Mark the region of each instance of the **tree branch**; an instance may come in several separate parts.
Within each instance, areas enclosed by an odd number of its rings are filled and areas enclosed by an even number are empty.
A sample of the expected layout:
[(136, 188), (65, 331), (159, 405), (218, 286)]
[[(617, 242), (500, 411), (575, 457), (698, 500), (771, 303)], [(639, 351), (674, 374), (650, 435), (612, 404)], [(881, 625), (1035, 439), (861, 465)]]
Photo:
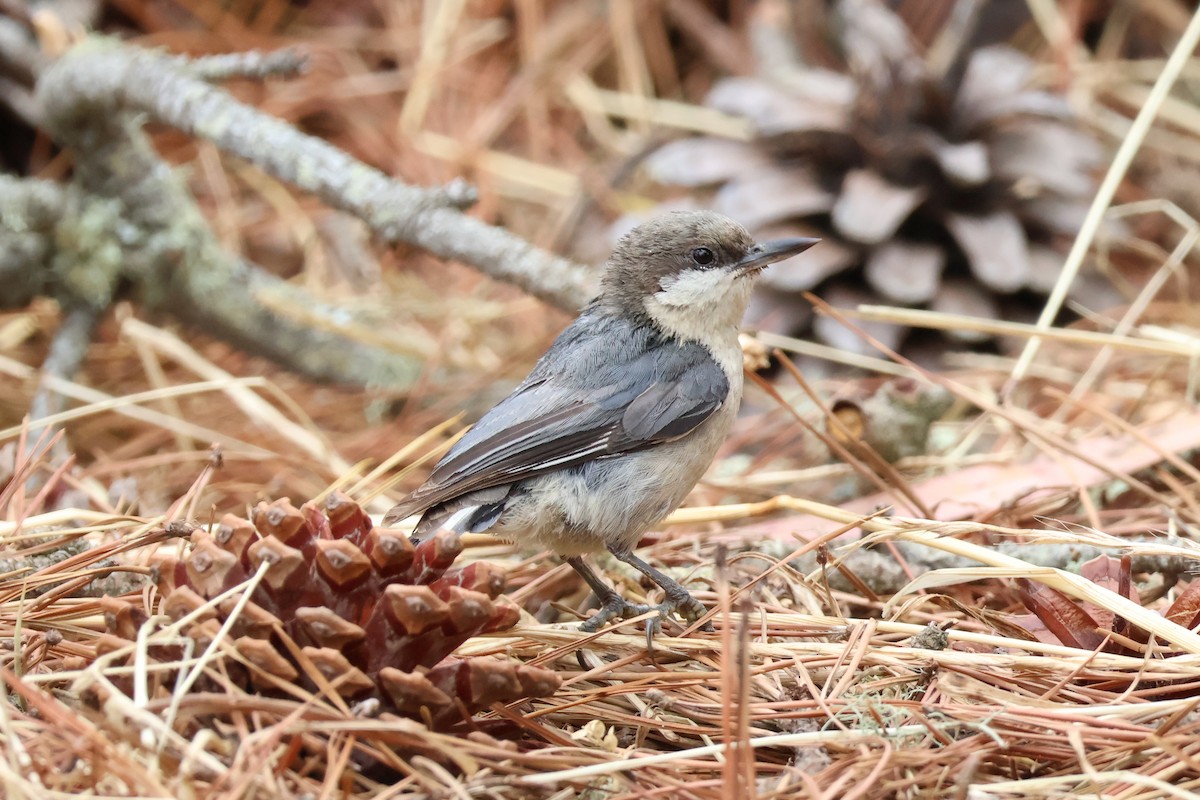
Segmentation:
[[(889, 549), (881, 547), (862, 547), (840, 557), (837, 562), (873, 591), (881, 595), (894, 594), (910, 582), (909, 576)], [(1020, 558), (1034, 565), (1078, 572), (1079, 565), (1101, 555), (1120, 557), (1123, 553), (1120, 548), (1106, 548), (1075, 544), (1040, 544), (1000, 542), (990, 545), (998, 552)], [(898, 541), (894, 544), (913, 572), (919, 574), (935, 570), (961, 569), (979, 565), (971, 559), (935, 550), (917, 542)], [(1170, 585), (1192, 568), (1191, 562), (1181, 556), (1164, 556), (1135, 553), (1132, 557), (1132, 572), (1158, 574)], [(858, 588), (835, 564), (826, 568), (830, 587), (838, 591), (857, 592)], [(818, 553), (808, 553), (790, 562), (793, 567), (804, 574), (821, 570)], [(794, 547), (793, 543), (772, 541), (761, 546), (767, 553), (779, 557)], [(1171, 536), (1152, 540), (1128, 539), (1130, 545), (1145, 543), (1176, 544)]]
[(440, 189), (420, 189), (396, 181), (319, 139), (301, 133), (288, 124), (242, 104), (196, 77), (178, 59), (95, 40), (76, 47), (47, 72), (38, 93), (46, 107), (47, 121), (59, 135), (74, 138), (72, 128), (81, 124), (118, 108), (139, 110), (159, 121), (213, 142), (224, 151), (239, 155), (278, 178), (317, 195), (328, 204), (362, 218), (383, 240), (414, 244), (438, 256), (467, 263), (495, 279), (511, 283), (560, 308), (575, 311), (589, 299), (594, 288), (584, 267), (538, 249), (507, 231), (460, 214), (458, 210), (473, 201), (473, 192), (461, 181)]
[[(51, 343), (49, 354), (42, 366), (38, 387), (30, 408), (30, 432), (39, 431), (43, 426), (39, 422), (64, 410), (66, 405), (66, 398), (52, 389), (55, 378), (70, 380), (80, 368), (98, 319), (98, 310), (88, 305), (78, 305), (64, 310), (62, 321)], [(59, 437), (48, 460), (54, 463), (61, 463), (68, 455), (65, 439)], [(29, 444), (32, 448), (40, 439), (30, 435)]]
[[(107, 306), (120, 281), (129, 281), (145, 307), (168, 313), (227, 338), (248, 351), (260, 353), (316, 379), (397, 388), (410, 384), (420, 365), (411, 357), (356, 341), (343, 321), (348, 315), (296, 287), (247, 265), (222, 250), (194, 201), (174, 172), (160, 160), (133, 115), (114, 104), (118, 98), (87, 94), (107, 90), (106, 82), (87, 79), (105, 66), (86, 56), (97, 44), (81, 45), (82, 56), (68, 55), (47, 70), (38, 86), (48, 128), (58, 141), (76, 152), (74, 184), (83, 203), (57, 220), (53, 276), (59, 297), (68, 305)], [(154, 68), (179, 69), (177, 60), (159, 57)]]
[[(320, 140), (238, 102), (206, 81), (228, 77), (291, 74), (302, 68), (304, 59), (294, 50), (271, 54), (246, 53), (190, 59), (148, 52), (96, 37), (79, 45), (48, 67), (31, 61), (24, 49), (18, 62), (37, 78), (35, 98), (46, 130), (75, 156), (72, 180), (68, 186), (0, 178), (0, 277), (5, 288), (0, 307), (24, 304), (40, 293), (56, 297), (70, 314), (87, 309), (98, 316), (120, 291), (130, 291), (147, 310), (166, 313), (317, 379), (393, 388), (407, 387), (420, 367), (413, 357), (371, 344), (357, 332), (371, 328), (372, 320), (360, 320), (224, 251), (182, 181), (159, 157), (141, 128), (147, 117), (204, 138), (364, 221), (384, 240), (415, 244), (443, 257), (459, 260), (567, 310), (579, 309), (592, 295), (591, 279), (584, 267), (543, 251), (506, 231), (460, 213), (476, 200), (474, 189), (461, 180), (435, 188), (418, 188), (396, 181)], [(20, 32), (0, 25), (0, 40)]]
[(176, 60), (193, 76), (209, 82), (218, 82), (234, 78), (247, 78), (292, 77), (303, 72), (307, 64), (307, 56), (296, 47), (268, 53), (254, 51), (204, 56), (189, 60), (180, 58)]

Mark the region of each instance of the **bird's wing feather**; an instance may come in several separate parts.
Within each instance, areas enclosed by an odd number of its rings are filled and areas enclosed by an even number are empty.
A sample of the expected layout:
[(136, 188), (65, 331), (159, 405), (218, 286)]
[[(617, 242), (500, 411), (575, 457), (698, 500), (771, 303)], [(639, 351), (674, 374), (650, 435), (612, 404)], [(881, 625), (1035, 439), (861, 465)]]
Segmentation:
[(511, 483), (598, 458), (641, 449), (685, 436), (711, 416), (725, 401), (730, 387), (724, 372), (703, 347), (695, 344), (633, 338), (619, 328), (614, 334), (629, 341), (603, 341), (593, 348), (573, 348), (571, 363), (555, 363), (553, 349), (516, 391), (486, 414), (439, 463), (426, 483), (389, 512), (385, 521), (394, 522), (480, 489)]

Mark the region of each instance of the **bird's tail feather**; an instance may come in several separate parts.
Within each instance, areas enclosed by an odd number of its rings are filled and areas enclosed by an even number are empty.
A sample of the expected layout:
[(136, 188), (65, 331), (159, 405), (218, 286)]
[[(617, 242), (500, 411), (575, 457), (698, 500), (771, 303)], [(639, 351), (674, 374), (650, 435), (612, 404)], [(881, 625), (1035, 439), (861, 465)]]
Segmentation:
[(412, 536), (413, 542), (419, 542), (426, 539), (438, 530), (446, 529), (458, 534), (483, 532), (492, 526), (500, 516), (505, 504), (501, 502), (467, 506), (456, 510), (448, 515), (428, 515), (419, 522)]
[(471, 506), (459, 510), (454, 513), (440, 527), (458, 533), (464, 533), (469, 531), (471, 526), (471, 520), (480, 507), (478, 506)]

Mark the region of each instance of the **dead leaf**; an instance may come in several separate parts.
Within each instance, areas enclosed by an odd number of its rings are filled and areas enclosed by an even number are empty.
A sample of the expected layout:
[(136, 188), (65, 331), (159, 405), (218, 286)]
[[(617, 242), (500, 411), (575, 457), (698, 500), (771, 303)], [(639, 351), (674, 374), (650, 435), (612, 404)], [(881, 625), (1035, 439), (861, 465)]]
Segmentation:
[(1165, 614), (1166, 618), (1190, 630), (1195, 628), (1200, 622), (1200, 580), (1192, 582), (1184, 591), (1180, 593)]
[[(1130, 560), (1128, 556), (1117, 558), (1105, 555), (1101, 555), (1082, 564), (1079, 571), (1081, 576), (1114, 593), (1126, 597), (1136, 603), (1141, 604), (1140, 595), (1132, 584), (1130, 576)], [(1096, 620), (1101, 628), (1125, 635), (1129, 626), (1123, 618), (1114, 618), (1113, 612), (1084, 602), (1082, 606), (1089, 615)]]
[(1022, 601), (1065, 646), (1095, 651), (1105, 643), (1105, 637), (1098, 631), (1099, 625), (1079, 604), (1065, 594), (1029, 579), (1019, 578), (1014, 581)]
[[(1135, 474), (1162, 461), (1162, 452), (1186, 452), (1200, 447), (1200, 411), (1178, 411), (1160, 421), (1138, 426), (1137, 434), (1119, 434), (1087, 437), (1072, 443), (1087, 461), (1039, 455), (1025, 461), (1008, 464), (982, 464), (968, 467), (913, 483), (912, 488), (932, 510), (936, 520), (970, 519), (982, 510), (1004, 507), (1038, 487), (1071, 487), (1076, 491), (1109, 483), (1113, 473)], [(889, 494), (875, 494), (846, 503), (844, 508), (866, 514), (893, 501)]]
[(1080, 566), (1079, 574), (1083, 577), (1102, 587), (1126, 597), (1136, 603), (1140, 604), (1140, 596), (1135, 587), (1130, 584), (1127, 557), (1117, 558), (1105, 555), (1101, 555), (1086, 562)]
[(1048, 644), (1058, 645), (1062, 643), (1058, 637), (1054, 635), (1040, 618), (1035, 614), (1014, 614), (1009, 616), (1008, 620), (1010, 624), (1026, 632), (1028, 639)]

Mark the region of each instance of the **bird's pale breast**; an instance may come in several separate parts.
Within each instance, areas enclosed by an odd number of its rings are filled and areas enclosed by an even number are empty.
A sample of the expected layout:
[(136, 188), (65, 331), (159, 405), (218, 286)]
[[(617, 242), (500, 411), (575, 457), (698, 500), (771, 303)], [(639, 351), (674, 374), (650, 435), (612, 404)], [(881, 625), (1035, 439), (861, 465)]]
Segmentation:
[(683, 439), (611, 459), (601, 459), (523, 482), (519, 497), (512, 497), (501, 517), (489, 532), (525, 545), (548, 548), (562, 555), (580, 555), (609, 548), (632, 549), (643, 535), (677, 508), (703, 475), (724, 440), (737, 413), (741, 395), (740, 373), (726, 403), (697, 429)]

